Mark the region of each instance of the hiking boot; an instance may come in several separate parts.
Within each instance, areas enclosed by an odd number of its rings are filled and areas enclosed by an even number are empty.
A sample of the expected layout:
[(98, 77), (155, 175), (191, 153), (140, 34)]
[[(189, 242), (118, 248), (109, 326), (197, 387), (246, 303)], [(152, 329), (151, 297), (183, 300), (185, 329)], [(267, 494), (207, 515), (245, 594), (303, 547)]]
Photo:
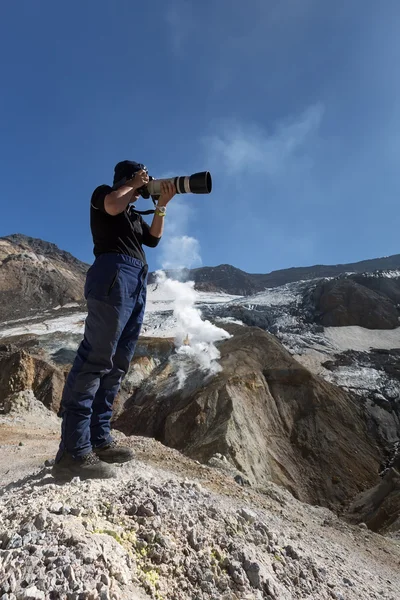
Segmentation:
[(130, 461), (134, 458), (134, 454), (132, 450), (128, 447), (120, 445), (116, 440), (112, 440), (108, 445), (100, 448), (94, 448), (93, 450), (96, 454), (100, 460), (109, 463), (122, 463)]
[(109, 465), (103, 463), (93, 451), (92, 451), (82, 457), (74, 458), (71, 454), (64, 452), (60, 460), (53, 465), (52, 474), (55, 479), (67, 481), (73, 479), (74, 477), (78, 477), (82, 480), (87, 479), (107, 479), (116, 477), (116, 471)]

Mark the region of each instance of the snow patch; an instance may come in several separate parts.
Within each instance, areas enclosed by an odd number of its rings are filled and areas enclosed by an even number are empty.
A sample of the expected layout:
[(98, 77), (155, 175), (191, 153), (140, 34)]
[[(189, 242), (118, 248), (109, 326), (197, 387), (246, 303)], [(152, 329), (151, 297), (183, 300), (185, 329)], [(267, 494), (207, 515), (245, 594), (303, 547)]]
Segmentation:
[(355, 350), (360, 351), (368, 351), (372, 349), (389, 349), (400, 348), (400, 327), (392, 330), (372, 330), (356, 326), (348, 326), (346, 327), (335, 327), (325, 328), (324, 337), (339, 351)]
[(11, 337), (29, 334), (35, 334), (39, 335), (57, 332), (83, 333), (84, 327), (84, 322), (86, 317), (86, 313), (73, 313), (73, 314), (55, 319), (45, 319), (45, 320), (9, 328), (0, 329), (0, 338)]

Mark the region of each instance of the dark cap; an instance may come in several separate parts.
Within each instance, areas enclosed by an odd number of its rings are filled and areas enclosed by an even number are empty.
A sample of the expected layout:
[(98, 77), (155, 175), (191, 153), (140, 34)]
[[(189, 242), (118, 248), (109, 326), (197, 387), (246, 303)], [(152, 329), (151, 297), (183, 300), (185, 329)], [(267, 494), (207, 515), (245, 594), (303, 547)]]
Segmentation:
[(147, 168), (143, 164), (132, 161), (127, 160), (120, 162), (115, 166), (114, 173), (113, 185), (122, 180), (126, 178), (128, 180), (134, 177), (137, 172), (143, 169), (143, 170), (147, 171)]

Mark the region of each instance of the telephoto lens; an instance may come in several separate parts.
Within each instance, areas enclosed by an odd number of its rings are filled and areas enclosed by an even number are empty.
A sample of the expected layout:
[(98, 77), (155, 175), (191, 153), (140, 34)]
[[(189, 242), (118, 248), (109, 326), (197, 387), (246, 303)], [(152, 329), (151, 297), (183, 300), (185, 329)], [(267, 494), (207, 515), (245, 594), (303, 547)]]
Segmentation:
[(149, 195), (156, 196), (160, 195), (161, 191), (161, 183), (167, 181), (171, 182), (175, 185), (176, 191), (179, 194), (187, 193), (200, 194), (207, 194), (211, 193), (212, 187), (212, 181), (211, 174), (207, 171), (206, 171), (193, 174), (189, 176), (179, 176), (166, 179), (153, 179), (145, 186)]

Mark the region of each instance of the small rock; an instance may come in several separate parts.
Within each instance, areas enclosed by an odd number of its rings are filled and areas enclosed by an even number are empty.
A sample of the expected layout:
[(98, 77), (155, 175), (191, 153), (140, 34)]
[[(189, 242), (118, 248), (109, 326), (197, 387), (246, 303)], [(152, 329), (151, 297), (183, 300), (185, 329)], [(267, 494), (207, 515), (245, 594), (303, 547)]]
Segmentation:
[(28, 522), (24, 524), (24, 526), (20, 529), (19, 533), (22, 537), (29, 533), (30, 533), (36, 530), (36, 528), (32, 522)]
[[(124, 571), (115, 571), (113, 574), (113, 575), (118, 582), (123, 585), (125, 585), (128, 583), (128, 579)], [(109, 591), (107, 590), (106, 590), (107, 592)]]
[(217, 587), (222, 591), (224, 591), (228, 589), (229, 587), (229, 579), (226, 575), (222, 575), (217, 581)]
[(363, 522), (361, 523), (359, 523), (359, 528), (362, 529), (367, 530), (368, 528), (367, 524)]
[(74, 507), (70, 509), (70, 513), (74, 516), (78, 516), (77, 517), (81, 516), (83, 512), (83, 508), (81, 507)]
[(16, 590), (17, 584), (17, 582), (14, 573), (11, 573), (10, 577), (9, 575), (9, 580), (10, 592), (14, 592)]
[(56, 502), (51, 505), (49, 509), (51, 513), (60, 514), (62, 513), (63, 505), (61, 502)]
[(237, 484), (244, 487), (245, 486), (249, 486), (251, 485), (249, 480), (244, 478), (242, 475), (238, 474), (236, 475), (235, 475), (234, 479)]
[(244, 508), (243, 508), (238, 511), (239, 515), (243, 518), (249, 523), (254, 523), (257, 519), (257, 514), (252, 511), (248, 509)]
[(209, 582), (215, 581), (214, 580), (214, 576), (211, 570), (206, 570), (203, 575), (203, 577), (204, 581)]
[(137, 511), (137, 515), (140, 516), (147, 517), (151, 517), (155, 515), (155, 513), (153, 505), (149, 503), (143, 503), (138, 506)]
[(158, 544), (164, 548), (168, 548), (171, 547), (171, 543), (170, 542), (166, 537), (159, 533), (158, 533), (156, 537), (157, 541)]
[(1, 532), (0, 533), (0, 549), (2, 548), (6, 548), (7, 545), (10, 539), (8, 532), (4, 531), (3, 531)]
[(162, 521), (160, 516), (155, 516), (153, 520), (153, 527), (156, 529), (160, 528), (162, 524)]
[(257, 562), (253, 561), (245, 561), (244, 565), (244, 569), (252, 587), (257, 589), (261, 589), (260, 566)]
[(29, 600), (45, 600), (45, 593), (37, 588), (36, 586), (32, 586), (30, 587), (25, 589), (21, 597), (21, 598)]
[(76, 582), (76, 578), (75, 573), (71, 565), (69, 565), (64, 569), (64, 573), (67, 578), (69, 581), (74, 583)]
[(288, 545), (284, 548), (287, 556), (295, 560), (299, 560), (300, 557), (296, 550), (290, 545)]
[(28, 545), (28, 544), (37, 542), (37, 536), (32, 532), (30, 532), (23, 536), (23, 546)]
[(268, 533), (268, 536), (272, 543), (273, 544), (278, 544), (278, 535), (274, 532), (270, 533)]
[(246, 581), (246, 574), (238, 561), (232, 560), (232, 561), (226, 558), (222, 565), (227, 567), (229, 573), (232, 579), (236, 584), (241, 586), (245, 585)]
[(188, 541), (191, 547), (196, 551), (200, 550), (199, 549), (199, 544), (197, 539), (196, 532), (194, 528), (193, 528), (189, 530), (188, 535)]
[(203, 592), (207, 593), (208, 595), (212, 594), (213, 590), (214, 589), (212, 584), (211, 583), (206, 581), (202, 581), (200, 585), (201, 588)]
[(110, 579), (109, 577), (106, 573), (102, 573), (100, 579), (102, 583), (108, 587), (110, 586)]
[(22, 538), (19, 534), (15, 533), (16, 534), (13, 534), (11, 538), (10, 538), (6, 547), (6, 549), (15, 549), (21, 547), (23, 542)]
[(299, 575), (300, 578), (305, 580), (307, 579), (307, 575), (305, 571), (302, 569), (301, 568)]
[(19, 443), (19, 447), (25, 446), (24, 445), (24, 444), (21, 440)]
[(234, 571), (231, 576), (234, 582), (239, 586), (244, 586), (246, 582), (245, 575), (242, 569), (239, 570), (235, 571)]
[(323, 567), (319, 567), (318, 570), (319, 573), (321, 577), (326, 578), (327, 574), (327, 569)]
[(156, 532), (155, 530), (151, 530), (144, 534), (143, 535), (144, 539), (150, 544), (154, 543), (154, 541), (156, 537)]
[(340, 593), (332, 590), (330, 592), (332, 598), (336, 600), (345, 600), (344, 596)]
[(343, 578), (343, 583), (348, 586), (351, 587), (354, 585), (352, 581), (346, 577)]
[(47, 584), (45, 580), (46, 579), (37, 579), (35, 582), (36, 587), (40, 590), (42, 591), (46, 591)]

